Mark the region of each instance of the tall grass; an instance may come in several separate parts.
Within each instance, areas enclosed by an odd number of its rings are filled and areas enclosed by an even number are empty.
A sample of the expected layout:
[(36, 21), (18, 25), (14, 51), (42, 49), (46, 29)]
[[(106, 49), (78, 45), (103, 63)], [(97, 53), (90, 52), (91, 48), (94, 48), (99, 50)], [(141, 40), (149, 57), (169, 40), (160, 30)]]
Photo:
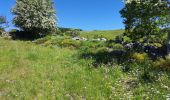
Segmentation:
[[(81, 100), (85, 99), (89, 100), (128, 99), (148, 99), (161, 100), (169, 98), (170, 92), (170, 81), (169, 74), (158, 73), (160, 77), (153, 83), (141, 83), (138, 78), (134, 76), (130, 73), (126, 73), (122, 72), (121, 67), (117, 66), (109, 66), (102, 65), (96, 69), (92, 65), (93, 59), (80, 59), (78, 56), (78, 51), (74, 49), (62, 48), (58, 47), (54, 48), (43, 47), (30, 42), (16, 41), (0, 39), (0, 100), (13, 100), (17, 99), (26, 100), (36, 99), (43, 100), (61, 100), (65, 99), (68, 100), (72, 99), (77, 100)], [(132, 73), (136, 73), (135, 69)]]
[[(109, 98), (110, 95), (112, 95), (112, 91), (110, 85), (116, 81), (122, 75), (120, 70), (111, 69), (107, 69), (103, 67), (97, 69), (93, 69), (90, 65), (91, 61), (78, 59), (76, 55), (77, 51), (71, 50), (64, 48), (58, 48), (54, 49), (46, 48), (33, 44), (29, 42), (13, 41), (9, 41), (0, 39), (0, 70), (0, 99), (28, 99), (26, 100), (35, 99), (68, 99), (72, 98), (77, 99), (84, 99), (82, 98), (90, 99), (94, 99)], [(108, 73), (107, 70), (111, 70)]]

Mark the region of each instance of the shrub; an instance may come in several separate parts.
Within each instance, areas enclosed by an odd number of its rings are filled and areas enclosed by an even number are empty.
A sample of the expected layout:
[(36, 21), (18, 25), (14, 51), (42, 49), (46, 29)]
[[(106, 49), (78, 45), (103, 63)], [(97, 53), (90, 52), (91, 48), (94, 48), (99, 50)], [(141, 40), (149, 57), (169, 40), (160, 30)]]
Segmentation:
[(149, 57), (147, 55), (146, 53), (135, 53), (131, 55), (133, 56), (132, 57), (135, 61), (142, 62)]
[[(128, 72), (132, 75), (135, 75), (133, 76), (138, 77), (139, 80), (143, 82), (143, 81), (146, 82), (151, 82), (155, 81), (157, 77), (157, 73), (153, 70), (152, 64), (152, 60), (150, 60), (147, 58), (143, 59), (145, 60), (142, 59), (142, 61), (137, 61), (132, 59), (122, 64), (123, 71)], [(142, 53), (140, 56), (143, 55)]]
[(124, 39), (122, 34), (115, 37), (115, 42), (118, 43), (123, 43)]
[(75, 30), (71, 30), (64, 33), (67, 35), (72, 36), (74, 37), (79, 35), (80, 34), (79, 31)]
[(151, 82), (155, 81), (157, 77), (157, 73), (154, 72), (152, 68), (152, 61), (148, 59), (143, 60), (140, 64), (139, 62), (138, 64), (141, 70), (139, 75), (139, 79), (141, 79), (141, 81), (150, 82)]
[(108, 47), (113, 49), (114, 50), (124, 50), (124, 48), (122, 44), (115, 43), (117, 44), (113, 43), (109, 43), (108, 46)]
[(63, 47), (75, 48), (79, 48), (81, 44), (81, 42), (80, 41), (76, 41), (69, 39), (66, 38), (60, 41), (58, 41), (59, 45)]
[(38, 39), (34, 41), (33, 42), (37, 44), (42, 44), (51, 39), (49, 38), (51, 37), (47, 36), (46, 37)]
[(62, 31), (58, 29), (57, 28), (55, 34), (63, 36), (64, 35)]
[(153, 67), (157, 69), (166, 71), (170, 71), (170, 57), (166, 57), (165, 59), (161, 58), (153, 63)]
[(53, 43), (51, 40), (46, 40), (48, 41), (45, 41), (42, 45), (46, 47), (52, 47)]
[(100, 47), (95, 50), (97, 54), (98, 53), (107, 52), (108, 51), (107, 47)]

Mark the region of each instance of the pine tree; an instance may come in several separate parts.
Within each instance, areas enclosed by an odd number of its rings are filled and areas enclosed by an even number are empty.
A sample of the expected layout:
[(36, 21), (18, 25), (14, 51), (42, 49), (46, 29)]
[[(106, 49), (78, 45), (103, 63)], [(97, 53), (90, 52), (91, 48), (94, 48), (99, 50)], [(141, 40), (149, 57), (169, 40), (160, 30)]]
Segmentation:
[(29, 33), (39, 34), (43, 34), (43, 35), (48, 33), (56, 29), (56, 20), (55, 11), (53, 7), (53, 2), (50, 0), (16, 0), (16, 4), (14, 8), (13, 7), (12, 12), (15, 16), (13, 20), (13, 23), (18, 27), (24, 31), (25, 31)]

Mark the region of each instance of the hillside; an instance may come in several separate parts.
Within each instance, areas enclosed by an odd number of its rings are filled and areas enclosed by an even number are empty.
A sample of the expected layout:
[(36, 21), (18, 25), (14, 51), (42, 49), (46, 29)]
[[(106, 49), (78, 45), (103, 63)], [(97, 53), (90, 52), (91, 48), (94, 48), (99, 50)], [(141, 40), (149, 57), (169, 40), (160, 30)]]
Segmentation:
[(116, 65), (101, 65), (100, 67), (96, 68), (92, 66), (93, 59), (84, 59), (79, 57), (79, 52), (75, 49), (64, 48), (58, 47), (52, 48), (40, 46), (28, 41), (21, 41), (5, 40), (0, 38), (0, 83), (0, 100), (21, 99), (28, 99), (26, 100), (35, 99), (56, 99), (60, 100), (65, 99), (71, 99), (80, 100), (84, 99), (91, 100), (104, 100), (120, 98), (125, 99), (145, 99), (149, 98), (154, 99), (164, 99), (169, 97), (170, 91), (170, 80), (168, 74), (162, 74), (156, 82), (152, 83), (145, 83), (141, 82), (137, 77), (132, 74), (123, 72), (120, 66)]
[(75, 1), (67, 0), (1, 0), (0, 19), (0, 100), (170, 100), (170, 27), (169, 29), (170, 21), (170, 4), (169, 0), (143, 0), (139, 2), (136, 0), (98, 0), (79, 0)]
[(121, 34), (125, 31), (123, 30), (102, 30), (104, 31), (100, 30), (101, 31), (97, 30), (95, 31), (85, 31), (81, 32), (80, 36), (91, 39), (101, 37), (105, 37), (105, 38), (110, 40), (116, 38), (114, 37)]
[[(0, 100), (7, 99), (29, 99), (27, 100), (34, 99), (68, 99), (72, 98), (77, 99), (81, 99), (85, 98), (90, 99), (94, 99), (109, 98), (112, 94), (111, 88), (111, 84), (116, 82), (117, 78), (122, 76), (121, 72), (120, 70), (101, 68), (97, 69), (91, 68), (93, 66), (89, 66), (91, 61), (80, 59), (78, 59), (77, 55), (77, 51), (64, 48), (60, 48), (52, 49), (39, 46), (34, 44), (30, 42), (12, 41), (0, 39), (0, 70)], [(111, 72), (107, 72), (108, 69)]]

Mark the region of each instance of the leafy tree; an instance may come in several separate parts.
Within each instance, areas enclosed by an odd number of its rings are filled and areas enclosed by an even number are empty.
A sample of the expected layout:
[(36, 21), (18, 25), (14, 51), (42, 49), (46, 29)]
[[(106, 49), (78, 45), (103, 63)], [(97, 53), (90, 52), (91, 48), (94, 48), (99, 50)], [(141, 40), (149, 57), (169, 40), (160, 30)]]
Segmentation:
[(29, 33), (44, 35), (55, 30), (56, 28), (56, 20), (55, 11), (53, 7), (53, 2), (50, 0), (16, 0), (16, 4), (14, 8), (13, 7), (12, 12), (15, 16), (15, 19), (14, 17), (13, 21), (16, 26)]
[(162, 29), (166, 27), (170, 24), (170, 8), (169, 4), (170, 4), (169, 0), (125, 0), (126, 2), (125, 6), (120, 12), (123, 18), (124, 18), (125, 30), (125, 35), (127, 36), (134, 41), (138, 41), (150, 43), (148, 42), (159, 42), (159, 39), (161, 43), (161, 38), (159, 37), (162, 37), (165, 32), (164, 33)]
[(4, 16), (0, 16), (0, 30), (4, 30), (4, 27), (3, 26), (6, 22), (6, 18)]

